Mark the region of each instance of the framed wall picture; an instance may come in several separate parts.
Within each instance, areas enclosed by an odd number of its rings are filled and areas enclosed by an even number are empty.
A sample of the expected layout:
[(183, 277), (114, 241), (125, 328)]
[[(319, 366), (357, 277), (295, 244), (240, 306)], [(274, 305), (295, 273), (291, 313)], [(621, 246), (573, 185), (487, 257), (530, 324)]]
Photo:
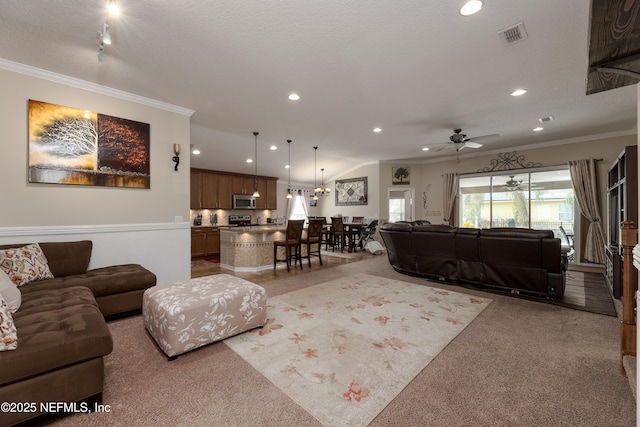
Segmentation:
[(150, 124), (143, 123), (80, 109), (33, 100), (29, 100), (29, 182), (136, 188), (150, 189)]
[(368, 200), (367, 177), (360, 177), (362, 178), (357, 178), (338, 180), (335, 181), (335, 205), (338, 206), (363, 205), (368, 205)]
[(317, 207), (318, 203), (318, 200), (314, 200), (312, 197), (309, 201), (309, 206), (312, 207)]
[(410, 168), (405, 166), (400, 167), (392, 167), (392, 185), (410, 185)]

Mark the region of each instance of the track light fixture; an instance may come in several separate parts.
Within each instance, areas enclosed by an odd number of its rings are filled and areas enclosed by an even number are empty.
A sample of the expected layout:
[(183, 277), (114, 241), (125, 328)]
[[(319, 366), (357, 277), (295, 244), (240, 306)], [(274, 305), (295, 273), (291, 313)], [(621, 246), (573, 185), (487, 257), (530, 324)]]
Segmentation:
[(97, 56), (100, 63), (104, 63), (106, 60), (106, 56), (104, 52), (104, 44), (101, 42), (99, 45), (98, 54)]
[(102, 42), (107, 45), (111, 45), (112, 44), (111, 35), (109, 29), (109, 23), (105, 22), (103, 27), (102, 38)]

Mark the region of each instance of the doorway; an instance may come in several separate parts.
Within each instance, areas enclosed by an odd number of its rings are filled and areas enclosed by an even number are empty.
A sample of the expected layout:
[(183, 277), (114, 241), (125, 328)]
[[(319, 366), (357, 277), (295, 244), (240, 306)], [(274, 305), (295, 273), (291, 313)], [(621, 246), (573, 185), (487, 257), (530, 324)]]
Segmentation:
[(396, 189), (388, 189), (389, 222), (406, 221), (412, 221), (415, 216), (415, 208), (414, 204), (415, 196), (415, 189), (411, 188), (410, 188), (400, 190)]

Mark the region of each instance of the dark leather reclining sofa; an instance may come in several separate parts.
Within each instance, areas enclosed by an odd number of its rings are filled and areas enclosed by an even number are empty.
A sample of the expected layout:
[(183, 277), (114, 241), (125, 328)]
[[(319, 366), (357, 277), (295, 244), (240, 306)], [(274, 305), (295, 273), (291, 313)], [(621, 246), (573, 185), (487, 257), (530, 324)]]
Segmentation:
[(386, 246), (389, 260), (395, 270), (405, 274), (437, 278), (443, 280), (487, 286), (517, 293), (527, 293), (554, 299), (562, 298), (565, 286), (566, 256), (562, 255), (560, 239), (554, 237), (553, 231), (518, 228), (504, 228), (482, 229), (460, 228), (444, 225), (419, 225), (408, 223), (392, 223), (381, 226), (380, 233)]

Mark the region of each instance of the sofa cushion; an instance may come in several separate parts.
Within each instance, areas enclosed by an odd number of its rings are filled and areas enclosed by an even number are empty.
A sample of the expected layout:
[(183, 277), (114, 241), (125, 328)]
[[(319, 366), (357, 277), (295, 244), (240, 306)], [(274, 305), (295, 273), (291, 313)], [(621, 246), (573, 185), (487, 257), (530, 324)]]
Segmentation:
[(16, 329), (10, 310), (1, 294), (0, 295), (0, 351), (15, 350), (17, 347), (17, 336)]
[(48, 265), (48, 261), (42, 250), (38, 244), (36, 243), (16, 248), (0, 250), (0, 267), (10, 278), (17, 286), (22, 286), (31, 282), (41, 280), (48, 279), (53, 277)]
[(43, 242), (39, 244), (48, 260), (49, 267), (52, 273), (56, 277), (61, 277), (86, 273), (88, 269), (92, 253), (92, 241), (86, 240), (81, 241), (65, 242)]
[(20, 346), (14, 351), (2, 353), (0, 363), (4, 366), (10, 366), (12, 369), (0, 369), (0, 386), (35, 376), (83, 361), (107, 355), (112, 351), (112, 339), (108, 328), (91, 292), (85, 287), (72, 287), (54, 291), (47, 290), (25, 293), (21, 308), (14, 314), (14, 320), (20, 339)]
[(7, 274), (0, 268), (0, 293), (9, 307), (11, 313), (15, 313), (19, 309), (21, 302), (21, 293), (17, 286), (13, 283)]
[(89, 288), (97, 298), (107, 295), (119, 294), (136, 290), (144, 290), (156, 284), (156, 275), (137, 264), (124, 264), (100, 268), (90, 270), (83, 274), (61, 277), (39, 282), (35, 282), (26, 287), (20, 288), (23, 290), (23, 294), (46, 289), (62, 289), (73, 286), (83, 286)]

